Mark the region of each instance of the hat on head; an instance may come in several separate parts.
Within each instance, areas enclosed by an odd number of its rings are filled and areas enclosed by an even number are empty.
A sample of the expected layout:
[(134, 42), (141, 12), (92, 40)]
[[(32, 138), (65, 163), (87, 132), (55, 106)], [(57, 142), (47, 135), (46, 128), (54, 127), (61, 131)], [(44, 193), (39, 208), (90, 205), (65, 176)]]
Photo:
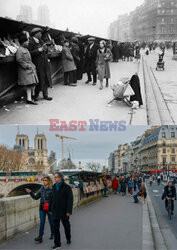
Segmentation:
[(95, 41), (95, 38), (94, 37), (90, 37), (89, 39), (88, 37), (88, 41)]
[(21, 34), (19, 37), (19, 43), (22, 44), (28, 40), (27, 36), (25, 35), (27, 34)]
[(38, 27), (34, 28), (31, 30), (31, 35), (34, 35), (38, 33), (38, 32), (42, 32), (42, 29), (40, 28), (36, 28)]
[(78, 38), (76, 37), (72, 37), (71, 41), (74, 43), (78, 43)]

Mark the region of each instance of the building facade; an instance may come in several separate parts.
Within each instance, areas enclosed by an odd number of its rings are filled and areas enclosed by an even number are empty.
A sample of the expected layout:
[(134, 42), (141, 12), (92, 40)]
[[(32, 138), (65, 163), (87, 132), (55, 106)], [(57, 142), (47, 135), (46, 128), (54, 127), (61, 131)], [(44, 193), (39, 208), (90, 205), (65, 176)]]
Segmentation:
[(23, 21), (28, 23), (32, 23), (33, 14), (32, 9), (32, 7), (28, 5), (21, 5), (20, 7), (20, 11), (19, 15), (17, 15), (16, 19), (19, 21)]
[[(124, 21), (121, 26), (119, 26), (119, 22), (122, 18), (122, 16), (119, 16), (117, 21), (112, 23), (110, 26), (108, 34), (110, 39), (114, 35), (114, 39), (121, 41), (123, 36), (124, 40), (127, 37), (127, 41), (132, 41), (136, 40), (143, 41), (172, 41), (177, 39), (177, 0), (145, 0), (143, 4), (137, 8), (128, 15), (124, 15)], [(126, 36), (125, 38), (124, 34), (126, 30)], [(113, 33), (116, 30), (115, 36)], [(125, 21), (126, 16), (126, 23)]]
[[(118, 171), (115, 173), (127, 172), (131, 172), (144, 171), (166, 169), (172, 170), (177, 169), (177, 126), (154, 126), (149, 129), (142, 135), (138, 137), (130, 144), (119, 145), (117, 153), (118, 165)], [(110, 154), (110, 161), (114, 170), (116, 169), (116, 158), (114, 152)]]
[(37, 20), (38, 24), (45, 26), (50, 26), (50, 19), (49, 8), (45, 5), (41, 5), (38, 7)]
[(41, 174), (46, 174), (50, 172), (48, 157), (47, 142), (47, 140), (44, 134), (37, 134), (35, 135), (34, 144), (34, 149), (29, 147), (29, 139), (27, 135), (21, 134), (17, 134), (16, 137), (16, 144), (14, 145), (14, 149), (20, 151), (22, 151), (25, 156), (26, 161), (24, 162), (22, 171), (23, 170), (26, 171), (36, 171), (40, 173)]

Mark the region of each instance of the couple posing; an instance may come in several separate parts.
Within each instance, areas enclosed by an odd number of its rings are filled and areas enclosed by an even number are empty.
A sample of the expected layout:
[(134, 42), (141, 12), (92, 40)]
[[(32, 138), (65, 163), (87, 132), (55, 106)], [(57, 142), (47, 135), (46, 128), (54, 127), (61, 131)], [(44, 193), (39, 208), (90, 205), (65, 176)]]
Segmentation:
[(63, 174), (59, 172), (56, 173), (54, 178), (56, 183), (53, 185), (51, 178), (49, 176), (45, 176), (43, 179), (44, 184), (35, 195), (30, 189), (26, 189), (26, 192), (30, 194), (32, 198), (36, 200), (40, 199), (40, 208), (39, 206), (40, 221), (39, 236), (34, 240), (41, 243), (43, 238), (46, 215), (48, 216), (49, 224), (50, 224), (51, 234), (50, 239), (54, 239), (54, 245), (51, 249), (61, 249), (60, 227), (60, 220), (64, 226), (67, 244), (71, 244), (71, 229), (69, 219), (72, 213), (73, 201), (73, 197), (72, 190), (69, 185), (64, 182)]

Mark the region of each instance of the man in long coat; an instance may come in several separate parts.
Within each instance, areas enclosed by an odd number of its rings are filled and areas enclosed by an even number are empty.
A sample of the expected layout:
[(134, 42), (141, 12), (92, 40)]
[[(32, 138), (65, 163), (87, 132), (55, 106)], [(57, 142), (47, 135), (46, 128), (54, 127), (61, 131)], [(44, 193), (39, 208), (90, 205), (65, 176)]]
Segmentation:
[(91, 85), (96, 85), (97, 79), (96, 65), (97, 53), (98, 48), (96, 44), (95, 43), (95, 38), (92, 37), (88, 39), (88, 47), (87, 47), (85, 56), (86, 68), (88, 79), (86, 82), (86, 84), (87, 84), (92, 81), (91, 74), (93, 75), (93, 84)]
[(53, 221), (54, 221), (54, 245), (53, 249), (58, 249), (58, 247), (61, 247), (61, 241), (59, 227), (60, 229), (60, 221), (62, 221), (63, 227), (64, 225), (66, 240), (67, 240), (67, 244), (71, 244), (71, 231), (69, 219), (72, 213), (73, 203), (73, 195), (72, 190), (69, 185), (66, 184), (63, 179), (63, 173), (59, 172), (55, 174), (55, 180), (56, 182), (53, 187), (52, 192), (53, 193), (51, 201), (49, 205), (49, 212), (52, 212)]
[(51, 74), (50, 70), (50, 66), (48, 60), (46, 51), (47, 51), (46, 47), (41, 39), (42, 35), (42, 30), (39, 28), (33, 28), (31, 32), (31, 37), (29, 41), (29, 45), (28, 48), (30, 52), (32, 59), (32, 60), (36, 67), (37, 73), (39, 79), (39, 83), (36, 88), (35, 91), (35, 100), (38, 100), (38, 97), (41, 90), (43, 93), (43, 98), (51, 102), (52, 98), (48, 96), (48, 87), (51, 87), (52, 85)]

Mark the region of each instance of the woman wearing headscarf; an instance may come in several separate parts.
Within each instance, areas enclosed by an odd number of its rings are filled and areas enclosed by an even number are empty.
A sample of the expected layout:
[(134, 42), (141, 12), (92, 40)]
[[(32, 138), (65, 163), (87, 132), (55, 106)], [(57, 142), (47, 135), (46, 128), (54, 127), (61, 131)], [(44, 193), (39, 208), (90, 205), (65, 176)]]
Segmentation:
[(96, 62), (98, 74), (98, 78), (100, 81), (100, 90), (104, 89), (103, 88), (103, 81), (105, 77), (106, 79), (106, 86), (107, 88), (109, 83), (108, 80), (111, 77), (110, 72), (109, 62), (112, 58), (112, 54), (110, 49), (108, 48), (106, 48), (106, 43), (103, 39), (101, 42), (100, 40), (100, 47), (97, 52), (97, 58)]
[(40, 215), (40, 221), (39, 236), (35, 238), (35, 241), (42, 243), (42, 239), (44, 232), (45, 223), (46, 219), (46, 215), (48, 216), (48, 220), (50, 225), (51, 233), (50, 239), (53, 239), (54, 231), (54, 225), (51, 213), (50, 214), (48, 210), (52, 197), (52, 190), (53, 184), (52, 180), (49, 176), (45, 176), (43, 179), (43, 182), (44, 184), (37, 193), (38, 194), (34, 194), (30, 189), (25, 189), (27, 193), (29, 193), (32, 198), (36, 200), (40, 199), (39, 213)]
[(29, 40), (26, 35), (27, 34), (22, 34), (19, 38), (20, 46), (17, 51), (16, 56), (16, 60), (18, 64), (18, 84), (21, 86), (25, 87), (27, 98), (27, 103), (30, 104), (37, 105), (37, 103), (32, 100), (32, 96), (34, 96), (35, 89), (35, 85), (38, 84), (38, 79), (35, 66), (32, 62), (31, 56), (28, 49)]

